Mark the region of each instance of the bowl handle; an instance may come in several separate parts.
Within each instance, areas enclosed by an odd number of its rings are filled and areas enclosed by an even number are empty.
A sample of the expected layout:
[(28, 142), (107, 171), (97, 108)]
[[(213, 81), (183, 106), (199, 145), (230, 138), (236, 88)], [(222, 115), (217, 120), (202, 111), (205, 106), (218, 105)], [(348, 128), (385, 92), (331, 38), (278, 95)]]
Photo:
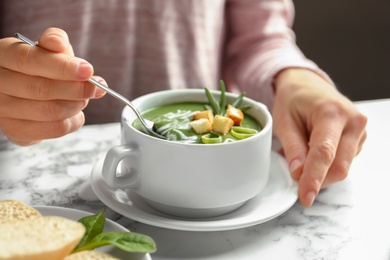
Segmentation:
[[(103, 179), (110, 187), (118, 189), (137, 188), (140, 183), (139, 171), (137, 165), (133, 162), (137, 162), (140, 154), (139, 149), (132, 146), (124, 144), (124, 145), (115, 146), (108, 151), (105, 157), (102, 170), (102, 175)], [(121, 172), (117, 173), (118, 165), (120, 165)]]

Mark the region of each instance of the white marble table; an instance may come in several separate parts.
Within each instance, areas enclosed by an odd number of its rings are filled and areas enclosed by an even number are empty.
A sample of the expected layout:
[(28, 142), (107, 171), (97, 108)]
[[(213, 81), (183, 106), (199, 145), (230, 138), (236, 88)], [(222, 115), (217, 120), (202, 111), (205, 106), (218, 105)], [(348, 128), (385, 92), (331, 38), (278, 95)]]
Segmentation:
[[(390, 260), (390, 152), (390, 99), (356, 103), (360, 110), (368, 116), (368, 138), (363, 150), (353, 163), (349, 177), (344, 181), (322, 191), (312, 207), (305, 209), (298, 203), (282, 215), (268, 222), (251, 227), (230, 231), (202, 232), (177, 231), (146, 225), (123, 217), (108, 209), (108, 217), (134, 231), (149, 235), (155, 239), (159, 250), (151, 256), (154, 260), (169, 259), (213, 259), (217, 260), (236, 259), (244, 260), (261, 259), (328, 259), (365, 259)], [(112, 146), (118, 144), (119, 132), (119, 124), (85, 126), (79, 131), (59, 139), (47, 141), (31, 147), (20, 147), (8, 144), (0, 148), (0, 199), (16, 199), (32, 205), (52, 205), (79, 209), (97, 213), (104, 205), (88, 192), (89, 178), (94, 163)]]

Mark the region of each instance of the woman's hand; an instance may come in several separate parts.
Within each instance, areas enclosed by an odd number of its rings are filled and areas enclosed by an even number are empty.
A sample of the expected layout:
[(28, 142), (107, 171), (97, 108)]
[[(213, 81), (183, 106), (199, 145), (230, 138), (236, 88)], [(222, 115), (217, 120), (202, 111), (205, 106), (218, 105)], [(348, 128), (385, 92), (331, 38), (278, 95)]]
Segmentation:
[(299, 199), (302, 205), (307, 207), (311, 206), (320, 189), (346, 178), (353, 159), (360, 151), (367, 135), (365, 128), (368, 119), (356, 110), (354, 105), (333, 86), (317, 74), (309, 70), (292, 68), (281, 71), (275, 78), (274, 83), (276, 93), (274, 106), (272, 111), (274, 119), (274, 132), (281, 142), (293, 178), (299, 181)]
[(105, 93), (86, 81), (93, 75), (93, 66), (80, 58), (75, 57), (67, 35), (64, 31), (54, 28), (49, 28), (42, 33), (38, 42), (39, 47), (28, 45), (15, 38), (8, 38), (0, 39), (0, 130), (13, 142), (20, 145), (30, 145), (45, 139), (63, 136), (80, 128), (85, 122), (82, 110), (86, 107), (89, 99), (102, 97)]

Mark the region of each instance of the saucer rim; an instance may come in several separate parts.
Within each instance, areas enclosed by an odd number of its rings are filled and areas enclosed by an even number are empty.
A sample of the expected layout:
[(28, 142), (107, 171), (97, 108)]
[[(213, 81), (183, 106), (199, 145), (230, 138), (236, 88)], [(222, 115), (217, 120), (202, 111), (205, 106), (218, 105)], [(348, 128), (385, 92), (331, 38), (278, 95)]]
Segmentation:
[[(104, 156), (99, 159), (95, 164), (91, 173), (91, 186), (98, 199), (102, 201), (108, 207), (127, 218), (149, 225), (175, 230), (190, 231), (221, 231), (232, 230), (252, 226), (266, 222), (275, 218), (284, 213), (294, 205), (298, 198), (298, 183), (291, 178), (286, 160), (280, 155), (275, 152), (271, 152), (271, 174), (278, 174), (281, 176), (270, 176), (269, 181), (271, 180), (275, 183), (283, 181), (287, 183), (285, 189), (275, 190), (271, 196), (265, 197), (268, 185), (263, 191), (236, 210), (221, 216), (216, 217), (199, 219), (179, 218), (162, 213), (154, 209), (145, 202), (135, 193), (129, 190), (111, 188), (101, 179), (101, 172)], [(264, 206), (269, 208), (272, 199), (278, 201), (273, 206), (272, 210), (266, 216), (260, 217), (252, 216), (250, 213)], [(128, 200), (124, 203), (119, 201), (114, 194), (116, 193), (126, 194)], [(251, 210), (249, 205), (258, 202)], [(147, 211), (143, 210), (142, 207), (147, 207)], [(247, 214), (239, 215), (240, 211)], [(275, 171), (276, 166), (281, 169)], [(259, 205), (262, 200), (263, 198), (263, 204)], [(137, 207), (139, 203), (144, 204)], [(141, 201), (136, 203), (134, 200)], [(99, 187), (103, 185), (105, 188)], [(275, 191), (279, 191), (278, 195)]]

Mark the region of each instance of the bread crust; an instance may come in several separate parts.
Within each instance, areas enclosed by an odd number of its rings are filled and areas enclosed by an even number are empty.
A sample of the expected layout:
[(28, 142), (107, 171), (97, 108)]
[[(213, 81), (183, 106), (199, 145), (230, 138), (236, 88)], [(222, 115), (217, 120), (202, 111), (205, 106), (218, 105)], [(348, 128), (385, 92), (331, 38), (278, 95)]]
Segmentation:
[(66, 259), (63, 260), (86, 260), (84, 259), (93, 260), (119, 260), (119, 258), (114, 257), (105, 253), (100, 252), (92, 250), (85, 250), (87, 251), (83, 251), (71, 254), (64, 258)]

